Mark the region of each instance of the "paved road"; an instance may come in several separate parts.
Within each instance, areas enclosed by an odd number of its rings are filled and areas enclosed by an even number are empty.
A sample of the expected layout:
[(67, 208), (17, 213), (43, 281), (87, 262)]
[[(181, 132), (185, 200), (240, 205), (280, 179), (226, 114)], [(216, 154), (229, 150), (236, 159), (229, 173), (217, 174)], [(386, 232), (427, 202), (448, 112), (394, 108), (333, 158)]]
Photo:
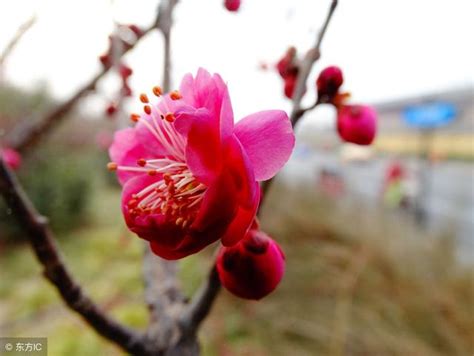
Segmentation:
[[(446, 161), (428, 165), (427, 184), (422, 186), (428, 191), (423, 206), (427, 213), (427, 223), (430, 228), (437, 229), (449, 227), (456, 235), (460, 254), (463, 259), (474, 263), (474, 164), (464, 162)], [(342, 162), (336, 154), (329, 152), (313, 151), (306, 149), (297, 149), (284, 171), (282, 176), (293, 181), (314, 185), (320, 170), (324, 168), (339, 173), (343, 179), (349, 193), (358, 195), (375, 202), (379, 199), (385, 173), (387, 168), (391, 164), (392, 159), (380, 157), (364, 162)], [(424, 165), (418, 160), (413, 158), (402, 161), (409, 175), (413, 178), (415, 184), (420, 173), (420, 169)]]

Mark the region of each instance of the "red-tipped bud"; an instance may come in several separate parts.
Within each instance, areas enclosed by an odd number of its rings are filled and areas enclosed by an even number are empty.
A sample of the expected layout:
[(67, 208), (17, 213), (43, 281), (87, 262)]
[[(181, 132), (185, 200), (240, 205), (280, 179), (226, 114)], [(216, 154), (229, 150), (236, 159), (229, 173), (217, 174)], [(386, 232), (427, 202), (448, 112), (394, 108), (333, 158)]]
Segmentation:
[(21, 166), (22, 158), (20, 154), (16, 150), (9, 148), (0, 148), (0, 157), (6, 164), (8, 166), (13, 170), (17, 170)]
[(134, 24), (131, 24), (127, 26), (136, 36), (137, 37), (141, 37), (143, 34), (143, 30), (141, 28)]
[(131, 97), (133, 94), (132, 90), (129, 85), (125, 82), (124, 81), (122, 88), (122, 92), (123, 96), (127, 97)]
[(289, 76), (297, 76), (299, 68), (296, 62), (296, 47), (289, 47), (284, 55), (279, 61), (276, 65), (276, 68), (282, 78), (284, 79)]
[(131, 76), (133, 73), (133, 69), (128, 66), (122, 63), (121, 62), (119, 69), (119, 73), (122, 78), (124, 80)]
[(99, 55), (99, 59), (102, 65), (107, 68), (108, 67), (110, 67), (112, 63), (110, 56), (108, 54), (104, 54), (100, 56)]
[(256, 230), (250, 230), (244, 238), (236, 245), (229, 247), (222, 247), (219, 252), (217, 259), (217, 269), (221, 283), (225, 288), (238, 297), (257, 300), (263, 298), (275, 289), (283, 277), (285, 266), (285, 258), (283, 253), (278, 244), (263, 232)]
[(343, 76), (342, 72), (340, 68), (336, 66), (330, 66), (321, 71), (317, 79), (316, 83), (318, 94), (318, 99), (322, 102), (332, 102), (332, 100), (337, 94), (339, 89), (343, 83)]
[(115, 103), (109, 103), (107, 107), (106, 108), (105, 112), (108, 117), (111, 118), (115, 115), (118, 109)]
[(240, 8), (241, 2), (240, 0), (225, 0), (224, 3), (224, 5), (228, 11), (235, 12)]
[(343, 105), (338, 108), (337, 129), (340, 136), (344, 141), (354, 143), (360, 145), (367, 145), (371, 144), (375, 137), (376, 131), (376, 125), (377, 115), (375, 111), (372, 107), (364, 105)]
[(284, 85), (284, 93), (287, 98), (292, 99), (294, 92), (297, 80), (297, 76), (289, 76), (285, 78)]

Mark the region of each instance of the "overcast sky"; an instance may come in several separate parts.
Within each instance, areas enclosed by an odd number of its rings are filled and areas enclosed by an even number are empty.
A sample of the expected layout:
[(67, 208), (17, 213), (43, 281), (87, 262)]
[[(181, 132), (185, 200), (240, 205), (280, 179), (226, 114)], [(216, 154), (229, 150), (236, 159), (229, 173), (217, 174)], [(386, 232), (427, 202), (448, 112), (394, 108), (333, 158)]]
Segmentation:
[[(474, 0), (401, 0), (395, 1), (357, 0), (339, 0), (339, 5), (322, 46), (322, 59), (317, 63), (316, 71), (330, 64), (340, 65), (345, 74), (344, 88), (352, 92), (354, 101), (375, 102), (474, 84), (474, 48), (472, 40), (474, 13)], [(330, 0), (242, 0), (241, 11), (235, 14), (225, 11), (220, 0), (181, 0), (176, 10), (173, 43), (174, 79), (177, 87), (180, 76), (201, 66), (213, 72), (219, 72), (228, 83), (237, 117), (259, 110), (273, 108), (288, 109), (288, 102), (283, 98), (281, 81), (275, 73), (258, 71), (259, 61), (275, 62), (289, 45), (294, 45), (302, 52), (312, 44), (325, 16)], [(123, 22), (145, 25), (152, 21), (157, 4), (157, 0), (80, 0), (17, 0), (13, 1), (0, 1), (0, 51), (21, 25), (35, 12), (39, 19), (6, 63), (6, 79), (24, 87), (46, 82), (55, 96), (62, 97), (69, 95), (99, 69), (97, 58), (107, 48), (107, 37), (113, 27), (113, 19)], [(149, 91), (152, 86), (161, 82), (162, 52), (162, 39), (156, 32), (141, 43), (137, 49), (126, 58), (134, 70), (132, 85), (136, 92)], [(111, 78), (103, 84), (106, 90), (114, 85)], [(88, 101), (92, 108), (101, 102)], [(310, 77), (312, 86), (316, 72)]]

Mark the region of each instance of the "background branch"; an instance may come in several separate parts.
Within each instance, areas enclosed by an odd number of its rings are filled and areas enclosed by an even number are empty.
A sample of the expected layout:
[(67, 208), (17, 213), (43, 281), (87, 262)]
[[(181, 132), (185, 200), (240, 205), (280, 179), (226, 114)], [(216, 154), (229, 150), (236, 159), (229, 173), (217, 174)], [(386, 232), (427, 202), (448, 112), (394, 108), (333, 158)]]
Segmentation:
[(172, 68), (171, 61), (171, 31), (173, 23), (173, 19), (172, 16), (174, 8), (179, 0), (169, 0), (167, 1), (163, 1), (160, 5), (159, 15), (157, 25), (163, 35), (164, 41), (164, 49), (163, 53), (164, 57), (163, 78), (163, 82), (162, 84), (164, 92), (170, 91), (171, 81), (171, 72)]
[(305, 90), (307, 80), (313, 66), (321, 56), (321, 45), (331, 19), (338, 3), (338, 0), (332, 0), (324, 23), (316, 38), (316, 41), (314, 45), (307, 53), (300, 66), (295, 91), (293, 98), (293, 107), (290, 115), (290, 119), (293, 125), (294, 126), (304, 113), (301, 109), (301, 103)]
[[(104, 66), (101, 71), (94, 76), (66, 101), (56, 107), (34, 123), (26, 122), (19, 123), (9, 136), (7, 140), (6, 145), (22, 153), (30, 149), (36, 145), (42, 137), (49, 133), (53, 127), (63, 120), (66, 114), (70, 112), (77, 102), (86, 94), (95, 89), (98, 82), (113, 66)], [(119, 54), (117, 59), (122, 57), (136, 46), (140, 41), (144, 37), (150, 32), (159, 27), (160, 12), (158, 10), (156, 20), (151, 26), (142, 31), (142, 35), (138, 36), (135, 42), (126, 48)]]
[(26, 230), (28, 238), (39, 261), (43, 267), (45, 276), (57, 289), (65, 303), (84, 318), (86, 322), (102, 336), (114, 342), (130, 353), (145, 354), (145, 345), (143, 341), (143, 335), (120, 324), (106, 315), (83, 291), (80, 285), (75, 281), (65, 265), (63, 259), (58, 250), (52, 232), (48, 226), (47, 219), (38, 213), (24, 192), (16, 178), (0, 157), (0, 193), (4, 198), (13, 215), (17, 217)]
[(0, 55), (0, 79), (2, 79), (3, 69), (4, 64), (6, 60), (13, 51), (23, 37), (28, 31), (34, 25), (36, 21), (36, 16), (32, 16), (32, 17), (19, 27), (13, 37)]
[[(321, 55), (321, 45), (325, 34), (338, 3), (338, 0), (332, 0), (323, 26), (316, 37), (316, 41), (314, 45), (307, 53), (300, 66), (293, 99), (293, 105), (290, 118), (293, 128), (297, 125), (298, 122), (309, 109), (313, 109), (318, 105), (315, 105), (307, 109), (301, 109), (301, 103), (306, 87), (306, 83), (313, 66), (319, 59)], [(266, 195), (275, 178), (274, 176), (272, 179), (262, 182), (261, 186), (262, 192), (262, 199), (259, 208), (259, 212), (261, 208)]]

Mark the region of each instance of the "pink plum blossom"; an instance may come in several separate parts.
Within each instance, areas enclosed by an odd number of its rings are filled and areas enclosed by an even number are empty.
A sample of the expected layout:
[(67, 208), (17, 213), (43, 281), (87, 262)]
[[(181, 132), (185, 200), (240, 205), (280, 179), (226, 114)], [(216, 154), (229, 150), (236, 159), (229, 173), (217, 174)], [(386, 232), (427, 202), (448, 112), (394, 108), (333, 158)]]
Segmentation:
[(377, 115), (375, 111), (371, 106), (363, 105), (343, 105), (338, 107), (337, 125), (337, 129), (340, 136), (344, 141), (361, 145), (367, 145), (371, 144), (375, 137), (376, 131), (376, 123)]
[(223, 286), (232, 293), (241, 298), (258, 300), (264, 297), (273, 291), (277, 286), (283, 277), (285, 266), (285, 257), (279, 245), (266, 234), (258, 230), (251, 229), (244, 238), (236, 245), (229, 247), (221, 247), (217, 259), (217, 269), (220, 280)]
[[(109, 168), (117, 171), (118, 179), (123, 186), (122, 201), (122, 212), (129, 229), (149, 242), (154, 253), (166, 259), (178, 259), (197, 252), (215, 241), (220, 239), (225, 246), (232, 246), (244, 237), (255, 216), (260, 198), (260, 190), (257, 182), (273, 177), (289, 158), (294, 145), (294, 135), (286, 112), (276, 110), (258, 112), (245, 117), (235, 124), (227, 86), (218, 74), (212, 75), (201, 68), (194, 78), (190, 73), (184, 77), (179, 90), (163, 96), (157, 105), (151, 105), (146, 95), (141, 96), (145, 113), (141, 115), (132, 114), (132, 119), (138, 122), (136, 126), (118, 131), (109, 150), (113, 162), (109, 164)], [(152, 90), (156, 96), (161, 96), (161, 89), (157, 86)]]
[(5, 163), (12, 169), (15, 170), (19, 169), (21, 165), (22, 159), (20, 153), (19, 154), (16, 150), (9, 148), (0, 148), (0, 154)]

